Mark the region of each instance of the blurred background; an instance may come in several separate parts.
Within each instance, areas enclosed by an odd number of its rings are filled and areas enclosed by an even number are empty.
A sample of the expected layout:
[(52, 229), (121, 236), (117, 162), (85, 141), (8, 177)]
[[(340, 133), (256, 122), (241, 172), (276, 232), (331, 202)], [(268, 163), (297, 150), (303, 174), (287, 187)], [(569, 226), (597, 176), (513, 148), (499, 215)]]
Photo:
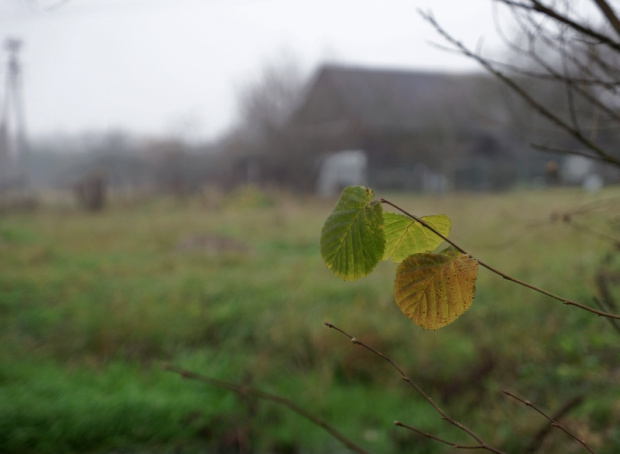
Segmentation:
[[(366, 185), (417, 215), (446, 214), (452, 219), (454, 240), (489, 264), (561, 295), (614, 312), (620, 279), (617, 248), (620, 225), (616, 59), (566, 39), (562, 27), (537, 36), (545, 22), (527, 21), (502, 1), (394, 0), (374, 1), (194, 0), (0, 0), (0, 421), (0, 453), (96, 452), (113, 453), (297, 453), (348, 452), (319, 428), (274, 405), (187, 380), (161, 368), (170, 363), (219, 379), (262, 389), (287, 397), (324, 419), (373, 452), (443, 452), (450, 448), (391, 425), (397, 419), (456, 442), (465, 439), (406, 387), (392, 370), (322, 325), (329, 320), (397, 360), (449, 412), (497, 444), (521, 452), (569, 452), (561, 436), (540, 435), (544, 423), (500, 395), (508, 387), (551, 410), (566, 407), (566, 423), (604, 453), (620, 444), (617, 374), (617, 326), (481, 272), (473, 308), (452, 325), (437, 332), (422, 331), (401, 315), (391, 297), (395, 263), (382, 263), (371, 276), (354, 284), (338, 280), (322, 263), (317, 245), (322, 225), (346, 185)], [(568, 124), (569, 133), (450, 41), (422, 13), (430, 14), (455, 40), (512, 75), (531, 96)], [(596, 11), (586, 2), (568, 2), (567, 12), (597, 25)], [(584, 55), (601, 68), (577, 79), (565, 61), (584, 71)], [(584, 142), (612, 151), (609, 159), (593, 158)], [(590, 87), (585, 95), (574, 87), (578, 83)], [(552, 49), (537, 53), (540, 41)]]

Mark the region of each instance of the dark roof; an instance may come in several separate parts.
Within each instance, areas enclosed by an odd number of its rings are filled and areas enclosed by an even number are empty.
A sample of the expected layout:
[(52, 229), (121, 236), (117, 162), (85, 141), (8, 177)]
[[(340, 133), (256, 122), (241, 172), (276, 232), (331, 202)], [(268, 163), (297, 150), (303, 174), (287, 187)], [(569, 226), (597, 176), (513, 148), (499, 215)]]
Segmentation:
[(318, 72), (309, 86), (304, 101), (292, 116), (292, 123), (299, 125), (315, 125), (342, 122), (354, 120), (365, 127), (383, 131), (389, 130), (404, 131), (418, 130), (437, 123), (455, 125), (459, 128), (477, 125), (485, 121), (481, 116), (479, 91), (484, 89), (490, 78), (479, 74), (454, 74), (430, 72), (377, 69), (331, 65), (324, 65)]

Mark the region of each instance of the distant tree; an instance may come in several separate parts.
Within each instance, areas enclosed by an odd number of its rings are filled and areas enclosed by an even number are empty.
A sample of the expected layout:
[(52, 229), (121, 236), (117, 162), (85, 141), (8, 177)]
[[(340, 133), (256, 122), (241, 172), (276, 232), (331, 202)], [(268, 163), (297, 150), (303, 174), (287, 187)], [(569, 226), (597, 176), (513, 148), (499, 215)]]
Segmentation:
[(297, 61), (290, 54), (284, 54), (280, 59), (268, 62), (262, 68), (258, 77), (241, 88), (238, 97), (238, 114), (240, 118), (240, 125), (245, 131), (249, 138), (256, 140), (265, 140), (276, 134), (284, 127), (289, 116), (300, 100), (304, 84), (304, 76)]
[(266, 63), (257, 77), (240, 90), (238, 98), (238, 124), (231, 135), (228, 142), (233, 148), (228, 150), (236, 156), (239, 178), (246, 182), (273, 184), (299, 190), (307, 190), (314, 187), (316, 175), (315, 162), (316, 153), (311, 153), (312, 144), (298, 139), (288, 125), (288, 119), (300, 102), (304, 92), (305, 76), (297, 60), (289, 54), (284, 54), (279, 59)]

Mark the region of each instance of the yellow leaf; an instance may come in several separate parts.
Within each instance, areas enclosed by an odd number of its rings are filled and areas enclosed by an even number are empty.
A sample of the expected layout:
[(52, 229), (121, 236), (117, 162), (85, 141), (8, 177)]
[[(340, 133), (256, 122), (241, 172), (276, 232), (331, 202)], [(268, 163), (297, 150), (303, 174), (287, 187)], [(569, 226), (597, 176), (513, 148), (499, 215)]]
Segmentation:
[[(394, 262), (399, 263), (407, 257), (413, 254), (431, 252), (439, 246), (444, 240), (421, 224), (410, 217), (399, 214), (383, 212), (384, 224), (384, 233), (386, 242), (384, 250), (383, 261), (391, 257)], [(451, 225), (450, 219), (444, 215), (433, 215), (422, 217), (422, 220), (434, 228), (444, 236), (449, 236)]]
[(466, 254), (434, 254), (429, 253), (411, 255), (398, 266), (394, 287), (394, 291), (396, 302), (402, 312), (416, 324), (422, 328), (436, 330), (451, 323), (468, 310), (473, 301), (478, 268), (478, 261)]

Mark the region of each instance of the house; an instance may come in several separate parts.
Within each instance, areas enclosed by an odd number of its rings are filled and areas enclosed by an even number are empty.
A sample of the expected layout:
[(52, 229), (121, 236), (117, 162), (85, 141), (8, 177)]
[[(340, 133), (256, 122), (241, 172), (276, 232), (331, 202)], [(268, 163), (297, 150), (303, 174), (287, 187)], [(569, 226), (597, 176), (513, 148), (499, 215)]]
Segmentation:
[(393, 188), (426, 191), (442, 191), (450, 189), (489, 190), (509, 187), (516, 181), (519, 171), (517, 152), (522, 147), (511, 135), (505, 125), (509, 123), (509, 114), (499, 95), (498, 83), (490, 77), (479, 74), (456, 74), (326, 65), (318, 70), (309, 85), (302, 101), (291, 117), (288, 125), (298, 139), (312, 144), (317, 154), (328, 156), (340, 150), (362, 150), (366, 153), (369, 185), (376, 188)]

